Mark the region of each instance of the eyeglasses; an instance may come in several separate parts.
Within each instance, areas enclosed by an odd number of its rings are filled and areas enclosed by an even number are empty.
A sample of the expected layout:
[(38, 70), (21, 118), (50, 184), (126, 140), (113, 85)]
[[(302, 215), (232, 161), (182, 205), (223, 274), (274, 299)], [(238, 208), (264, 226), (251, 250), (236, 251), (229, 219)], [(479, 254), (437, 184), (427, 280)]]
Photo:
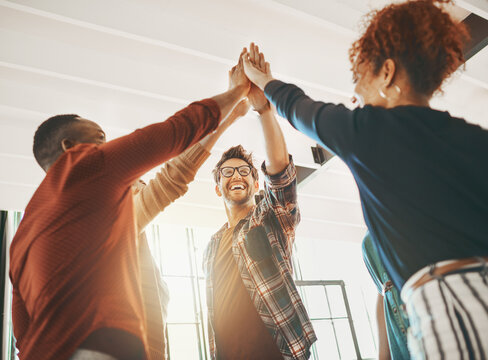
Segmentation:
[(250, 174), (251, 172), (251, 167), (248, 165), (241, 165), (243, 166), (235, 167), (221, 167), (219, 171), (223, 177), (229, 178), (233, 176), (235, 172), (236, 169), (241, 176), (246, 176)]

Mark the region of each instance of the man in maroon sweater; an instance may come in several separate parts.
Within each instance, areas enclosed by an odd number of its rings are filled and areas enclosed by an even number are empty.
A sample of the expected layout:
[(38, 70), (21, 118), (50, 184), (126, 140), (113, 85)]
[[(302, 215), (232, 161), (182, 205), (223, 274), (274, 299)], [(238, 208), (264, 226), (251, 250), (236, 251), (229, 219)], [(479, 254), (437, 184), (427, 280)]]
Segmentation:
[(35, 158), (47, 173), (31, 200), (10, 248), (10, 276), (13, 286), (13, 325), (20, 359), (80, 359), (87, 353), (90, 359), (145, 359), (148, 354), (137, 249), (137, 241), (131, 185), (137, 178), (152, 168), (178, 154), (216, 128), (219, 122), (249, 91), (249, 83), (239, 66), (232, 71), (233, 88), (212, 98), (193, 103), (164, 122), (148, 126), (131, 134), (106, 143), (104, 131), (94, 122), (75, 116), (58, 116), (47, 120), (37, 130), (34, 141)]

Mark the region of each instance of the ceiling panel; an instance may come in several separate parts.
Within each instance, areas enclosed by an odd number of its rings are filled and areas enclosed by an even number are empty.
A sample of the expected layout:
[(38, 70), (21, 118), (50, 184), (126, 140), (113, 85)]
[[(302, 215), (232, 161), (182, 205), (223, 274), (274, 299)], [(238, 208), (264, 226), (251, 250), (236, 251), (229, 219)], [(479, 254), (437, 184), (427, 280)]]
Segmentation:
[[(350, 98), (353, 92), (347, 50), (358, 34), (358, 20), (371, 9), (386, 4), (387, 0), (308, 0), (299, 2), (288, 0), (216, 0), (208, 1), (186, 0), (90, 0), (76, 1), (54, 0), (0, 0), (0, 157), (0, 208), (23, 209), (44, 175), (31, 154), (33, 134), (38, 125), (49, 116), (61, 113), (76, 113), (100, 123), (111, 139), (151, 123), (163, 120), (188, 103), (224, 91), (227, 85), (227, 73), (243, 47), (254, 41), (258, 42), (271, 64), (273, 73), (279, 78), (297, 83), (313, 98), (331, 102), (342, 102), (351, 107)], [(279, 119), (295, 164), (319, 169), (299, 186), (299, 201), (302, 212), (302, 221), (297, 232), (300, 237), (360, 241), (366, 229), (362, 216), (356, 184), (344, 163), (335, 157), (322, 167), (314, 163), (310, 147), (315, 145), (314, 141), (297, 132), (284, 119)], [(217, 143), (210, 158), (201, 168), (187, 195), (168, 208), (157, 220), (163, 222), (190, 223), (195, 226), (218, 227), (225, 221), (225, 213), (221, 199), (215, 195), (211, 171), (223, 151), (239, 142), (254, 152), (257, 166), (264, 160), (265, 150), (258, 117), (251, 112), (230, 128)], [(444, 88), (445, 94), (434, 99), (434, 106), (488, 128), (486, 105), (488, 98), (488, 49), (484, 49), (468, 61), (466, 73), (455, 76)], [(458, 2), (463, 8), (450, 9), (460, 20), (471, 10), (482, 17), (486, 8), (483, 0), (467, 0)], [(144, 176), (147, 181), (156, 169)]]

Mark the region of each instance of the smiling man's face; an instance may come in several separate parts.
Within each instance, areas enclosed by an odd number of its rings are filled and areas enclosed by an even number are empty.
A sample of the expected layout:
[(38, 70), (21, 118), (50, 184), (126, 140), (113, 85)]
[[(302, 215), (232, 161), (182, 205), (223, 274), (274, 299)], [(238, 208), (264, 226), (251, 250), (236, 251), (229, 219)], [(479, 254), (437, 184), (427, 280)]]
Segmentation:
[[(246, 176), (241, 175), (237, 169), (234, 169), (233, 175), (229, 177), (223, 176), (221, 172), (219, 183), (216, 187), (216, 193), (224, 198), (225, 202), (229, 205), (243, 205), (253, 201), (253, 197), (259, 186), (258, 181), (254, 180), (251, 170)], [(233, 168), (249, 166), (247, 162), (241, 159), (233, 158), (226, 161), (221, 165), (220, 169), (227, 167)]]

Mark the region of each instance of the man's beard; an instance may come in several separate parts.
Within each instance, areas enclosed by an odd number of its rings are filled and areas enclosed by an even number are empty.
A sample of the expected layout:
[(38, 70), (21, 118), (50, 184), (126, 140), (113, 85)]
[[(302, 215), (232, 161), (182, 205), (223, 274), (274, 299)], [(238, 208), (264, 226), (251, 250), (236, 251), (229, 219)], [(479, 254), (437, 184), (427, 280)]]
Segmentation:
[(232, 192), (233, 191), (228, 188), (223, 190), (224, 199), (228, 204), (233, 205), (237, 205), (238, 206), (243, 205), (249, 202), (252, 198), (252, 190), (250, 185), (246, 183), (245, 195), (241, 196), (240, 196), (236, 200), (236, 196), (231, 194)]

